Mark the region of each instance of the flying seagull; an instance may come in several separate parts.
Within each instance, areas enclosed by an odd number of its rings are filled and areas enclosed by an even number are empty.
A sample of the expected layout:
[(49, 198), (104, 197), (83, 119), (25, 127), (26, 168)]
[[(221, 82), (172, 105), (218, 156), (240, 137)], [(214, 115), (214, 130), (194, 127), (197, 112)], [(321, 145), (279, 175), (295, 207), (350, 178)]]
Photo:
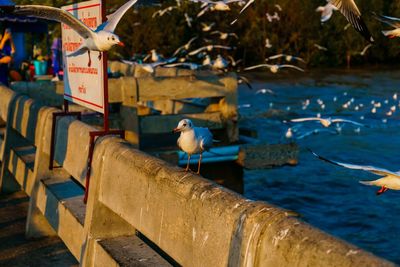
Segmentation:
[(311, 117), (307, 118), (301, 118), (289, 120), (292, 122), (296, 122), (315, 121), (319, 121), (324, 127), (328, 127), (332, 125), (334, 123), (350, 123), (358, 126), (362, 126), (365, 127), (365, 125), (354, 121), (344, 119), (336, 118), (337, 119), (325, 118), (327, 119), (316, 117)]
[(366, 25), (361, 17), (361, 13), (358, 8), (354, 1), (355, 0), (330, 0), (330, 3), (337, 7), (339, 10), (346, 18), (355, 29), (356, 30), (368, 41), (372, 43), (374, 42), (374, 40), (368, 29)]
[(313, 155), (322, 160), (332, 164), (350, 169), (361, 170), (365, 171), (370, 172), (376, 175), (384, 176), (376, 180), (370, 181), (360, 181), (360, 183), (367, 185), (373, 185), (382, 187), (376, 192), (377, 196), (385, 192), (389, 189), (400, 190), (400, 172), (394, 172), (384, 169), (372, 166), (364, 166), (338, 162), (327, 159), (317, 154), (309, 149), (309, 150)]
[(200, 127), (195, 127), (192, 122), (188, 119), (184, 119), (179, 122), (177, 127), (172, 132), (180, 132), (180, 136), (177, 141), (179, 148), (188, 154), (188, 158), (187, 165), (185, 171), (189, 171), (189, 164), (191, 155), (194, 154), (200, 153), (200, 157), (198, 163), (198, 167), (197, 174), (199, 174), (202, 157), (202, 153), (210, 149), (213, 144), (213, 137), (211, 133), (208, 128)]
[(321, 16), (320, 20), (322, 24), (323, 23), (329, 20), (331, 17), (334, 11), (339, 10), (334, 5), (329, 2), (329, 0), (326, 2), (328, 2), (325, 6), (321, 6), (317, 7), (316, 12), (321, 12)]
[(398, 18), (380, 15), (373, 13), (374, 17), (378, 20), (388, 25), (393, 27), (395, 29), (384, 31), (382, 31), (382, 33), (390, 38), (400, 37), (400, 19)]
[(118, 23), (127, 10), (137, 2), (137, 0), (130, 0), (123, 5), (113, 13), (107, 16), (107, 21), (98, 26), (94, 31), (92, 30), (81, 21), (67, 11), (54, 7), (39, 5), (16, 5), (13, 10), (12, 13), (16, 15), (22, 15), (30, 17), (35, 17), (60, 22), (66, 24), (78, 33), (84, 40), (80, 47), (79, 47), (73, 52), (67, 55), (68, 57), (73, 56), (77, 56), (88, 52), (89, 58), (88, 67), (91, 63), (90, 54), (90, 50), (99, 51), (99, 59), (101, 59), (101, 52), (110, 50), (112, 46), (116, 45), (125, 46), (114, 32), (114, 31)]

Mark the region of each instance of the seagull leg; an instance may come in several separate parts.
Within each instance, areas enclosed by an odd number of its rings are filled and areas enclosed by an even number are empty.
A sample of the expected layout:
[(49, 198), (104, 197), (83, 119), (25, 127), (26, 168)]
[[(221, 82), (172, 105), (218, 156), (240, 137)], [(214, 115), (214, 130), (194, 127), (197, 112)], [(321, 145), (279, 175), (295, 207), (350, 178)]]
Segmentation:
[(189, 154), (188, 153), (188, 158), (187, 165), (185, 171), (187, 171), (185, 172), (190, 171), (189, 166), (190, 159), (191, 155)]
[(197, 174), (200, 174), (200, 169), (202, 157), (202, 153), (200, 153), (199, 162), (198, 163), (198, 167)]
[(376, 195), (378, 195), (382, 194), (388, 190), (388, 188), (384, 186), (382, 186), (376, 193)]
[(91, 65), (91, 61), (90, 50), (88, 50), (88, 58), (89, 56), (88, 67), (92, 66)]
[(102, 52), (100, 50), (99, 53), (98, 59), (101, 60), (102, 56)]

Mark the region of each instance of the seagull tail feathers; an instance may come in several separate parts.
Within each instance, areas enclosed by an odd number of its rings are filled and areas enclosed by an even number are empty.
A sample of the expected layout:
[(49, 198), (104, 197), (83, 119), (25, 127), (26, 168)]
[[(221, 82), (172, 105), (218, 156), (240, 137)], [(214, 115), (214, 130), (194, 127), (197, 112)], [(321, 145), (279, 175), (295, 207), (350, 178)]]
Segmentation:
[(358, 181), (362, 184), (367, 185), (374, 185), (374, 182), (373, 184), (374, 181)]

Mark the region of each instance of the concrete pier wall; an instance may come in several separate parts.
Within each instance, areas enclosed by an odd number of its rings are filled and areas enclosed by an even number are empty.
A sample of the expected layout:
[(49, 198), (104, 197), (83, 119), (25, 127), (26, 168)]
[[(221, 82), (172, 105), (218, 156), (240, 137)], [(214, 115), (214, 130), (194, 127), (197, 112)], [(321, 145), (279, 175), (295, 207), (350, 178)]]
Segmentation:
[(42, 106), (30, 99), (16, 94), (7, 88), (0, 86), (0, 116), (6, 123), (0, 187), (2, 191), (9, 191), (16, 187), (22, 187), (30, 197), (30, 206), (27, 223), (27, 237), (58, 234), (82, 266), (168, 266), (172, 265), (193, 266), (393, 266), (395, 265), (323, 232), (295, 218), (295, 214), (263, 202), (251, 201), (210, 181), (134, 149), (132, 145), (117, 137), (109, 136), (97, 139), (94, 152), (88, 203), (83, 205), (83, 197), (86, 173), (86, 162), (89, 144), (89, 133), (93, 128), (70, 117), (61, 118), (57, 123), (55, 165), (59, 167), (49, 171), (51, 130), (53, 113), (59, 110)]

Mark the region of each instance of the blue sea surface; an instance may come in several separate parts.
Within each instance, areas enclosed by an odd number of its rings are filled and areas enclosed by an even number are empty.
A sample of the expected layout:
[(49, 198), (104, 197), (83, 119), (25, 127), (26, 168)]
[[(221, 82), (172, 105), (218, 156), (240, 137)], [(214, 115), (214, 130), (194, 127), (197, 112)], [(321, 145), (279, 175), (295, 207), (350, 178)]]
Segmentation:
[[(378, 179), (376, 175), (363, 171), (347, 169), (324, 162), (313, 156), (307, 149), (308, 148), (327, 158), (342, 162), (364, 165), (371, 165), (394, 171), (400, 170), (400, 71), (333, 71), (329, 70), (308, 74), (301, 77), (289, 78), (283, 75), (253, 82), (253, 90), (241, 85), (239, 89), (239, 110), (241, 117), (240, 126), (257, 129), (259, 139), (267, 143), (286, 143), (291, 141), (284, 137), (288, 128), (292, 127), (294, 135), (298, 137), (314, 129), (324, 129), (319, 122), (289, 123), (283, 122), (292, 118), (313, 117), (318, 113), (323, 117), (338, 117), (353, 120), (364, 124), (369, 127), (360, 127), (343, 123), (340, 133), (336, 133), (335, 126), (328, 127), (333, 132), (322, 132), (299, 139), (292, 138), (300, 146), (299, 162), (298, 166), (286, 166), (277, 168), (257, 170), (246, 170), (244, 178), (244, 193), (246, 197), (256, 200), (263, 200), (301, 214), (301, 219), (312, 225), (386, 259), (400, 264), (400, 248), (398, 244), (400, 237), (400, 191), (389, 190), (378, 197), (375, 193), (380, 187), (363, 185), (358, 181)], [(256, 93), (261, 88), (273, 90), (276, 95)], [(372, 113), (373, 103), (381, 102), (381, 107), (376, 107), (376, 113)], [(386, 114), (394, 105), (396, 109), (391, 117)], [(304, 109), (302, 103), (309, 98), (310, 104)], [(351, 102), (348, 108), (344, 108), (343, 103)], [(324, 103), (324, 110), (317, 102)]]

